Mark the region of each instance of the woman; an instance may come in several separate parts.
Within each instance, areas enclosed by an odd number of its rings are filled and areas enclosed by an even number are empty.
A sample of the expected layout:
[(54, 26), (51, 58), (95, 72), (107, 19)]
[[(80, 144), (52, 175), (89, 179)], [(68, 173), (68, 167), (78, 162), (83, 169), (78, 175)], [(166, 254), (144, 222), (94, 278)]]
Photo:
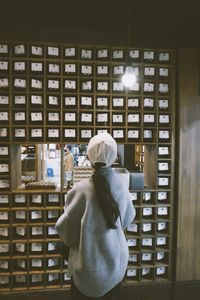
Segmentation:
[(135, 216), (135, 211), (130, 196), (127, 184), (121, 179), (120, 175), (114, 172), (111, 166), (117, 157), (117, 144), (110, 134), (104, 133), (95, 136), (90, 139), (87, 150), (87, 156), (91, 163), (94, 169), (94, 173), (90, 179), (80, 181), (68, 192), (66, 201), (65, 210), (56, 223), (56, 228), (63, 241), (70, 247), (69, 262), (69, 271), (72, 276), (71, 294), (73, 300), (90, 299), (117, 299), (119, 294), (119, 286), (125, 274), (128, 262), (128, 248), (126, 239), (124, 234), (124, 230), (133, 220)]

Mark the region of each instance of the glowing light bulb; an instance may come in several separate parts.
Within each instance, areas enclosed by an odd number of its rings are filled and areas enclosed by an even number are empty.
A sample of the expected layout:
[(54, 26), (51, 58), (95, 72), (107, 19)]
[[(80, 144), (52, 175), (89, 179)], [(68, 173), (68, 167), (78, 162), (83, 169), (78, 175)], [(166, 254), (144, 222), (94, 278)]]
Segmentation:
[(129, 88), (133, 86), (136, 82), (136, 77), (133, 67), (126, 67), (126, 70), (123, 76), (122, 77), (122, 82), (124, 85), (125, 86)]

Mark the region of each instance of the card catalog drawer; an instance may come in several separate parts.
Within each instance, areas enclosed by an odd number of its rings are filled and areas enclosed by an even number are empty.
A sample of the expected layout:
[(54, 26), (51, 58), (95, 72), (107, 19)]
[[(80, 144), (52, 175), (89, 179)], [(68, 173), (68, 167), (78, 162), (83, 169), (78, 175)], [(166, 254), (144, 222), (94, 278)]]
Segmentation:
[(91, 113), (80, 113), (80, 122), (83, 123), (90, 123), (90, 125), (93, 121), (93, 114)]
[(144, 76), (148, 76), (146, 77), (150, 76), (151, 77), (155, 76), (155, 67), (144, 67)]
[(145, 82), (144, 85), (144, 89), (143, 87), (144, 92), (148, 93), (152, 93), (155, 92), (155, 84), (150, 82)]
[(149, 123), (150, 124), (154, 124), (155, 122), (155, 115), (153, 114), (144, 114), (143, 117), (143, 122), (147, 124)]
[(161, 156), (169, 156), (170, 155), (170, 151), (169, 146), (159, 146), (158, 149), (158, 155)]
[(132, 49), (134, 50), (129, 50), (128, 53), (129, 58), (130, 58), (135, 61), (139, 60), (140, 58), (140, 50), (138, 49)]
[(60, 123), (60, 112), (58, 112), (54, 111), (56, 112), (51, 111), (53, 112), (47, 112), (47, 123), (51, 123), (49, 124), (53, 123), (55, 124), (56, 122), (56, 124)]

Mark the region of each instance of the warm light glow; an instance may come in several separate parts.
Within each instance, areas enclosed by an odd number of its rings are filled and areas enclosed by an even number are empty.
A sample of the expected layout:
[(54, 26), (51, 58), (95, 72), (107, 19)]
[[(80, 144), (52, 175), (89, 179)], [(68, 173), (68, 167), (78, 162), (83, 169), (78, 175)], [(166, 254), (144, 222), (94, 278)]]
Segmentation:
[(133, 67), (126, 67), (126, 69), (125, 73), (122, 77), (122, 82), (124, 85), (125, 86), (129, 88), (133, 86), (136, 82), (136, 77)]

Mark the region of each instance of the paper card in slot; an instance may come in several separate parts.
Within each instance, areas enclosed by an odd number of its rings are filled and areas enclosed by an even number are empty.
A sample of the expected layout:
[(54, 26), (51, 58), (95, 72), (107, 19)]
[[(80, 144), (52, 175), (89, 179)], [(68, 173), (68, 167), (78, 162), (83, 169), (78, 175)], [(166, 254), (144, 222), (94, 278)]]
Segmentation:
[(75, 106), (76, 104), (76, 97), (65, 97), (65, 105), (68, 106)]
[(124, 66), (123, 65), (121, 66), (117, 66), (113, 67), (113, 74), (116, 75), (123, 75), (124, 73)]
[(129, 247), (135, 247), (137, 244), (137, 240), (135, 239), (127, 239), (127, 243)]
[(133, 138), (138, 139), (139, 137), (139, 130), (128, 130), (128, 138)]
[(123, 107), (124, 105), (124, 98), (113, 98), (113, 107)]
[(129, 91), (138, 92), (140, 90), (140, 86), (139, 83), (135, 82), (137, 83), (135, 83), (129, 87), (128, 88)]
[(68, 281), (72, 278), (71, 277), (68, 273), (64, 273), (64, 281)]
[(70, 122), (75, 121), (76, 121), (76, 113), (65, 113), (65, 121), (70, 121), (68, 122), (72, 121)]
[(49, 96), (48, 101), (49, 105), (58, 105), (59, 104), (58, 99), (58, 97), (53, 96)]
[[(4, 276), (0, 275), (0, 284), (4, 285), (8, 285), (9, 283), (9, 276)], [(0, 51), (0, 53), (1, 53), (1, 52)]]
[(37, 219), (41, 219), (42, 217), (42, 211), (31, 211), (31, 219), (33, 220)]
[(137, 233), (138, 231), (138, 225), (134, 223), (130, 224), (127, 228), (127, 229), (129, 232), (133, 232)]
[(148, 232), (152, 230), (152, 224), (150, 223), (143, 223), (142, 226), (142, 231), (144, 232)]
[(158, 180), (158, 185), (161, 186), (168, 186), (169, 184), (169, 178), (163, 177), (159, 177)]
[(24, 275), (15, 275), (15, 279), (16, 283), (26, 283), (26, 276)]
[(169, 149), (166, 145), (166, 147), (159, 147), (158, 150), (158, 154), (161, 155), (169, 155)]
[(159, 130), (159, 139), (169, 139), (169, 131), (167, 130)]
[(131, 99), (133, 98), (129, 98), (128, 101), (128, 107), (139, 107), (139, 99), (135, 98)]
[(16, 45), (14, 48), (14, 53), (17, 55), (24, 55), (25, 53), (25, 47), (22, 43), (21, 45)]
[(16, 251), (21, 252), (21, 253), (25, 252), (25, 244), (23, 243), (18, 243), (14, 244), (16, 245)]
[(104, 65), (101, 65), (97, 66), (97, 74), (102, 75), (107, 75), (108, 73), (108, 66)]
[(8, 212), (5, 212), (1, 211), (0, 214), (0, 221), (7, 221), (8, 219)]
[(8, 70), (8, 62), (6, 61), (0, 61), (0, 70), (4, 71)]
[(162, 275), (166, 273), (166, 269), (163, 265), (162, 267), (157, 267), (156, 270), (156, 275)]
[(76, 81), (74, 80), (65, 80), (65, 89), (70, 89), (75, 90), (76, 88)]
[(124, 89), (124, 87), (122, 83), (120, 82), (113, 82), (113, 91), (123, 91)]
[(169, 122), (169, 115), (159, 115), (159, 123), (164, 124), (168, 124)]
[(42, 267), (42, 259), (32, 259), (31, 262), (31, 266), (34, 267)]
[(57, 80), (48, 80), (48, 88), (51, 89), (59, 89), (59, 81)]
[(25, 112), (19, 112), (15, 113), (14, 117), (15, 121), (25, 121), (26, 120), (26, 116)]
[(84, 75), (91, 75), (92, 73), (92, 66), (90, 65), (82, 65), (81, 68), (81, 73)]
[(17, 259), (17, 267), (19, 267), (23, 269), (27, 268), (26, 267), (26, 261), (22, 259)]
[(52, 259), (48, 259), (48, 267), (51, 267), (58, 266), (58, 258), (50, 258)]
[(34, 104), (42, 104), (42, 96), (31, 95), (31, 103)]
[(51, 203), (58, 203), (59, 201), (59, 195), (57, 194), (49, 194), (48, 197), (48, 201)]
[(154, 92), (154, 83), (149, 83), (145, 82), (144, 85), (144, 92)]
[(31, 121), (42, 121), (43, 118), (42, 113), (43, 112), (33, 112), (35, 113), (31, 113)]
[(151, 207), (147, 207), (149, 208), (143, 208), (143, 216), (151, 216), (152, 215), (152, 211), (153, 211)]
[(165, 222), (159, 222), (158, 221), (157, 226), (158, 231), (161, 231), (166, 229), (167, 227), (167, 223)]
[[(0, 236), (7, 237), (8, 237), (8, 228), (6, 227), (2, 227), (4, 228), (0, 228)], [(0, 214), (0, 220), (4, 220), (2, 219), (1, 218), (1, 212)]]
[(5, 270), (9, 269), (8, 268), (8, 261), (6, 260), (0, 260), (0, 269)]
[(14, 65), (14, 70), (17, 71), (25, 71), (26, 69), (26, 67), (25, 62), (15, 62)]
[(59, 48), (57, 47), (50, 47), (49, 45), (47, 52), (48, 55), (51, 56), (59, 56)]
[(1, 194), (0, 197), (0, 204), (4, 204), (9, 203), (9, 197), (10, 196)]
[(49, 64), (48, 69), (50, 73), (59, 73), (60, 71), (60, 65), (58, 64)]
[(139, 50), (129, 50), (129, 57), (133, 59), (138, 59), (139, 57)]
[(48, 137), (54, 137), (58, 138), (59, 136), (59, 129), (48, 129)]
[(144, 51), (144, 59), (147, 60), (154, 60), (154, 51)]
[(97, 134), (107, 133), (109, 131), (106, 129), (98, 129), (97, 132)]
[(158, 207), (158, 215), (168, 215), (168, 207)]
[(167, 52), (161, 52), (163, 53), (159, 53), (159, 61), (162, 62), (168, 62), (169, 60), (169, 53)]
[(92, 104), (92, 97), (83, 97), (82, 95), (81, 100), (81, 105), (86, 105), (91, 106)]
[(33, 55), (42, 56), (43, 55), (43, 51), (42, 47), (34, 46), (31, 47), (31, 52)]
[(167, 109), (169, 105), (168, 102), (168, 100), (166, 99), (164, 100), (159, 100), (159, 108), (162, 109)]
[(158, 237), (156, 241), (156, 244), (159, 245), (166, 245), (167, 242), (166, 237)]
[(147, 76), (154, 76), (155, 74), (155, 68), (153, 67), (145, 67), (144, 70), (144, 75)]
[(165, 68), (159, 68), (159, 76), (166, 77), (170, 76), (169, 75), (169, 69)]
[(40, 251), (40, 253), (43, 249), (43, 247), (42, 243), (32, 243), (31, 246), (31, 251)]
[(97, 122), (107, 122), (108, 120), (108, 114), (106, 113), (100, 113), (98, 114), (97, 115)]
[(81, 52), (81, 58), (86, 59), (92, 59), (92, 50), (84, 49), (82, 49)]
[(142, 253), (142, 261), (151, 261), (152, 259), (152, 253)]
[(15, 78), (14, 83), (14, 87), (19, 88), (26, 88), (27, 86), (27, 84), (26, 79), (23, 79)]
[(16, 219), (25, 220), (26, 218), (26, 212), (24, 211), (16, 211), (15, 213), (15, 217)]
[(92, 122), (92, 114), (82, 113), (81, 116), (81, 121), (84, 122)]
[(51, 112), (52, 113), (48, 113), (48, 120), (51, 121), (59, 121), (59, 113)]
[(36, 128), (38, 129), (31, 129), (31, 137), (40, 137), (40, 139), (43, 135), (42, 129), (40, 128)]
[(127, 277), (135, 277), (137, 274), (137, 270), (135, 269), (127, 269), (127, 274), (126, 272)]
[(43, 233), (43, 227), (38, 227), (40, 226), (36, 227), (32, 227), (32, 228), (31, 232), (33, 236), (36, 235), (42, 235)]
[(165, 83), (159, 83), (159, 92), (162, 93), (168, 93), (169, 91), (169, 85)]
[(167, 192), (158, 192), (158, 200), (166, 200), (167, 198)]
[(6, 128), (0, 128), (0, 137), (7, 137), (8, 135), (8, 129)]
[(8, 45), (5, 45), (1, 44), (0, 47), (0, 53), (3, 54), (7, 54), (8, 52)]
[(8, 121), (9, 119), (9, 117), (8, 112), (0, 112), (0, 121)]
[(92, 134), (92, 131), (90, 130), (81, 130), (81, 138), (91, 138)]
[(97, 82), (97, 90), (100, 91), (108, 91), (108, 82), (107, 81), (103, 81), (101, 82)]
[(156, 254), (156, 258), (159, 262), (159, 260), (163, 260), (165, 256), (165, 253), (163, 252), (159, 252)]
[(26, 102), (26, 97), (24, 96), (15, 96), (14, 101), (15, 104), (25, 104)]
[(48, 217), (49, 219), (53, 218), (57, 218), (59, 215), (59, 211), (57, 210), (51, 210), (49, 211), (48, 212)]
[(124, 131), (122, 130), (113, 130), (113, 137), (116, 138), (124, 138)]
[(42, 89), (43, 87), (43, 82), (40, 80), (35, 79), (31, 79), (31, 87), (37, 89)]
[(48, 251), (51, 251), (56, 250), (57, 245), (56, 247), (56, 243), (53, 242), (51, 243), (52, 242), (48, 243)]
[(7, 156), (8, 154), (8, 147), (4, 146), (6, 147), (0, 147), (0, 155), (4, 155)]
[(9, 244), (5, 244), (7, 243), (3, 244), (0, 244), (0, 254), (3, 253), (8, 253), (9, 251)]
[(41, 283), (43, 280), (43, 275), (41, 274), (32, 274), (31, 277), (31, 283)]
[(112, 118), (113, 123), (123, 123), (123, 115), (113, 115)]
[(16, 233), (21, 236), (25, 236), (26, 232), (26, 228), (24, 227), (16, 227)]
[(65, 73), (75, 73), (76, 71), (76, 64), (65, 64)]
[(148, 107), (153, 108), (154, 104), (154, 99), (148, 98), (144, 98), (144, 107)]
[(150, 268), (142, 268), (142, 273), (141, 271), (142, 275), (143, 276), (144, 276), (148, 274), (150, 274)]
[(135, 254), (130, 254), (129, 257), (128, 261), (131, 262), (137, 262), (137, 255)]
[(38, 204), (42, 203), (42, 195), (32, 195), (32, 203), (37, 203)]
[(136, 201), (138, 198), (138, 196), (136, 192), (132, 192), (130, 193), (131, 199), (132, 201)]
[(0, 94), (0, 105), (8, 105), (9, 103), (9, 97), (7, 96), (1, 96)]
[(15, 199), (14, 202), (17, 203), (25, 203), (26, 199), (25, 195), (15, 195)]
[(76, 54), (76, 49), (74, 48), (65, 48), (65, 57), (74, 57)]
[(108, 98), (106, 97), (98, 97), (97, 100), (97, 106), (100, 106), (98, 107), (103, 106), (108, 106)]
[(151, 200), (151, 192), (144, 192), (143, 195), (143, 200), (147, 201)]
[(124, 55), (124, 54), (123, 50), (113, 50), (113, 58), (116, 59), (123, 59)]
[(108, 50), (106, 49), (99, 49), (97, 52), (97, 57), (100, 58), (107, 58), (108, 56)]
[(55, 281), (59, 279), (59, 274), (57, 273), (52, 273), (48, 274), (48, 281), (50, 282)]
[(0, 88), (7, 88), (9, 86), (9, 82), (8, 78), (1, 78), (0, 81)]
[(143, 238), (142, 241), (142, 245), (145, 246), (152, 246), (153, 244), (153, 239), (151, 238)]
[(43, 64), (38, 62), (36, 63), (31, 63), (31, 71), (36, 72), (42, 72), (43, 70)]
[(128, 114), (128, 123), (135, 122), (133, 123), (138, 123), (139, 121), (139, 116), (140, 118), (139, 114)]
[(9, 180), (5, 180), (7, 179), (3, 180), (4, 179), (1, 180), (0, 181), (0, 188), (9, 188)]
[(159, 162), (158, 165), (158, 170), (161, 171), (168, 171), (169, 169), (169, 167), (168, 162)]
[(55, 228), (56, 227), (50, 226), (48, 228), (48, 235), (56, 235), (57, 233), (57, 232)]

